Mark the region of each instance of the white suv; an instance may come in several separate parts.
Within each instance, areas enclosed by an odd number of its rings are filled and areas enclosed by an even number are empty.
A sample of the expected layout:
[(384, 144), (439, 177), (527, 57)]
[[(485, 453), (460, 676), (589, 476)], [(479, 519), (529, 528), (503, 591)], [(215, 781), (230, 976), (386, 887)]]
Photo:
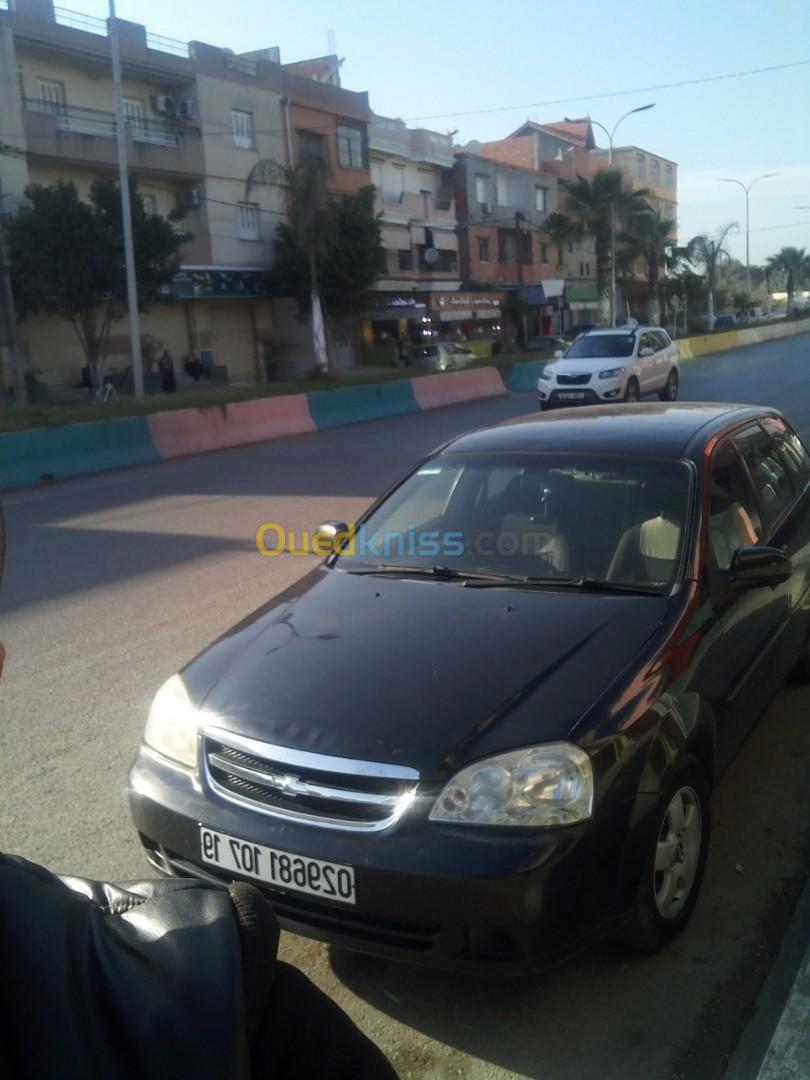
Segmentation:
[(655, 327), (637, 326), (612, 329), (594, 329), (582, 335), (564, 352), (558, 351), (541, 372), (537, 388), (539, 407), (544, 410), (554, 407), (623, 401), (636, 402), (645, 394), (657, 393), (662, 401), (677, 401), (679, 385), (679, 355), (676, 347), (665, 330)]

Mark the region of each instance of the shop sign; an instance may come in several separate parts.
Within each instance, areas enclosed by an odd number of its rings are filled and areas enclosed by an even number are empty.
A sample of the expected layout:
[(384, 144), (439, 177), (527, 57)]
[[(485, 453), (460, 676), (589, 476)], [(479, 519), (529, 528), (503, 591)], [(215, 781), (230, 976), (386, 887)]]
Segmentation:
[(269, 295), (267, 274), (261, 271), (211, 270), (182, 270), (173, 277), (170, 288), (171, 294), (178, 299), (203, 298), (262, 298)]
[(431, 294), (431, 306), (442, 311), (446, 311), (462, 309), (472, 311), (498, 311), (502, 300), (501, 294), (495, 293), (488, 294), (484, 293), (454, 293), (445, 294), (441, 293)]

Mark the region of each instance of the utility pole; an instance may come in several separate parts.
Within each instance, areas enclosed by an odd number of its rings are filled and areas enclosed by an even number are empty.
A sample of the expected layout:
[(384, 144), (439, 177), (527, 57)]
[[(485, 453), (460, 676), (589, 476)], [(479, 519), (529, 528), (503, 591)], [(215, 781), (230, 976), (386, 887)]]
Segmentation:
[(745, 196), (746, 222), (746, 290), (747, 302), (750, 303), (751, 295), (750, 266), (749, 246), (750, 234), (750, 223), (749, 200), (750, 191), (756, 183), (764, 179), (773, 177), (778, 175), (778, 173), (769, 173), (757, 177), (747, 185), (738, 179), (730, 178), (720, 178), (718, 182), (732, 182), (743, 189)]
[[(524, 220), (524, 216), (520, 211), (516, 211), (515, 216), (515, 243), (517, 263), (517, 273), (520, 299), (525, 303), (524, 296), (524, 281), (523, 258), (522, 244), (523, 234), (520, 228), (520, 224)], [(521, 320), (522, 323), (523, 339), (522, 345), (526, 348), (528, 342), (527, 325), (527, 318), (524, 310)]]
[(17, 328), (17, 323), (11, 282), (6, 252), (2, 215), (2, 203), (0, 203), (0, 303), (2, 307), (10, 358), (12, 385), (14, 393), (15, 405), (20, 406), (26, 404), (26, 392), (20, 343)]
[(115, 0), (109, 0), (108, 35), (110, 42), (113, 84), (115, 103), (117, 151), (122, 214), (128, 309), (134, 393), (137, 398), (144, 397), (144, 382), (140, 335), (140, 325), (135, 265), (127, 155), (127, 135), (123, 102), (121, 61), (115, 5)]

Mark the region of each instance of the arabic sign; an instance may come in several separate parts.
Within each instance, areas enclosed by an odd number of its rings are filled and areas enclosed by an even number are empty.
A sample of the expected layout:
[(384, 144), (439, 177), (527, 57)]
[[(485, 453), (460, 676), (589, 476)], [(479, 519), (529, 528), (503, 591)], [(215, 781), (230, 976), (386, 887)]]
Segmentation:
[(269, 294), (267, 274), (262, 271), (211, 270), (182, 270), (172, 279), (171, 292), (176, 299), (205, 298), (262, 298)]
[(502, 293), (457, 293), (430, 293), (431, 306), (443, 311), (461, 309), (476, 311), (480, 310), (497, 311), (500, 307), (502, 300)]

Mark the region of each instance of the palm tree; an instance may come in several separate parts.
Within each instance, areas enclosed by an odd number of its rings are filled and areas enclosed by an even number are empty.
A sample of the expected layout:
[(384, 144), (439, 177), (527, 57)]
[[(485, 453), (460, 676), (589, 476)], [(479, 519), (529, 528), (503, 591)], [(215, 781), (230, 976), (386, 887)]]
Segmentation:
[(714, 316), (715, 296), (720, 266), (723, 256), (730, 260), (731, 256), (723, 246), (729, 233), (739, 227), (735, 221), (721, 228), (716, 238), (711, 238), (705, 234), (699, 234), (691, 239), (688, 246), (690, 260), (702, 266), (706, 275), (708, 288), (708, 325), (711, 330), (714, 326)]
[(557, 256), (556, 264), (558, 271), (564, 262), (564, 249), (565, 245), (576, 238), (576, 226), (564, 213), (554, 212), (547, 217), (542, 227), (543, 231), (547, 234), (556, 248)]
[(314, 355), (317, 367), (325, 373), (329, 368), (323, 312), (319, 294), (318, 263), (329, 247), (328, 213), (329, 196), (328, 185), (328, 166), (323, 158), (315, 154), (302, 156), (297, 164), (288, 166), (273, 160), (262, 160), (252, 167), (246, 183), (246, 199), (249, 195), (252, 185), (257, 183), (280, 184), (286, 187), (288, 225), (305, 257), (309, 280)]
[(797, 285), (801, 284), (808, 272), (808, 257), (804, 248), (788, 247), (783, 247), (780, 252), (768, 258), (767, 263), (771, 270), (777, 270), (785, 273), (787, 298), (787, 315), (790, 316), (793, 305), (793, 295)]
[(577, 181), (560, 181), (561, 185), (567, 195), (567, 208), (565, 214), (572, 226), (572, 235), (578, 239), (590, 234), (594, 239), (597, 287), (600, 321), (608, 321), (610, 306), (611, 217), (614, 213), (619, 220), (624, 220), (644, 205), (644, 200), (649, 193), (645, 188), (634, 192), (625, 187), (621, 171), (613, 168), (598, 170), (590, 179), (578, 174)]
[(648, 282), (648, 321), (655, 326), (660, 323), (661, 310), (659, 289), (660, 271), (666, 264), (669, 252), (672, 247), (672, 238), (675, 228), (675, 223), (672, 219), (663, 218), (659, 212), (648, 206), (633, 213), (629, 217), (624, 239), (633, 252), (634, 257), (641, 256), (646, 261)]

